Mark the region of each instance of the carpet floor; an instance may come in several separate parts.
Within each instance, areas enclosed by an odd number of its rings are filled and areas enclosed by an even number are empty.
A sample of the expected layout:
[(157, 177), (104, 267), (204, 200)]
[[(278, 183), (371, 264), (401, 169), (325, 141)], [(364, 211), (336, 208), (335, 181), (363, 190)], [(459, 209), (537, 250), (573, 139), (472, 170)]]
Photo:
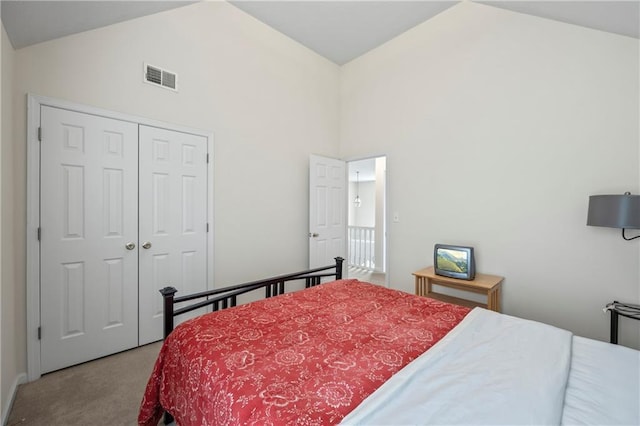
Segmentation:
[(386, 286), (386, 275), (383, 273), (379, 273), (367, 271), (357, 268), (358, 267), (349, 266), (346, 271), (345, 278), (354, 278), (367, 282), (383, 286)]
[(146, 385), (162, 343), (158, 342), (44, 375), (37, 381), (20, 385), (7, 422), (7, 426), (40, 425), (136, 425), (138, 412)]

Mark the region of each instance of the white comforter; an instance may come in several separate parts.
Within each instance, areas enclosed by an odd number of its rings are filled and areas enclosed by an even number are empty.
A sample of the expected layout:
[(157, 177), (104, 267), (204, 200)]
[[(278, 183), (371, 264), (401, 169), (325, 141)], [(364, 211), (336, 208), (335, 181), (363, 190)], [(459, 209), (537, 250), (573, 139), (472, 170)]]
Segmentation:
[(640, 352), (626, 347), (574, 336), (572, 351), (572, 364), (564, 404), (562, 424), (567, 425), (640, 425)]
[(343, 420), (343, 424), (352, 425), (465, 424), (518, 424), (554, 425), (561, 424), (564, 398), (571, 362), (572, 336), (570, 332), (537, 322), (525, 320), (482, 309), (474, 309), (459, 325), (433, 347), (394, 376)]

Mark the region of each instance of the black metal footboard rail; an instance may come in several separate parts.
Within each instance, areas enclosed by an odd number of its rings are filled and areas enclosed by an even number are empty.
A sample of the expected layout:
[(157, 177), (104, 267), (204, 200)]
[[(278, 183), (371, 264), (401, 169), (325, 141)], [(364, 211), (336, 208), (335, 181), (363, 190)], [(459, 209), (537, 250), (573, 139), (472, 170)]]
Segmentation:
[[(173, 317), (210, 305), (214, 311), (236, 306), (238, 296), (264, 287), (266, 299), (267, 298), (285, 293), (285, 283), (292, 281), (305, 280), (305, 287), (309, 288), (320, 284), (323, 277), (334, 277), (341, 280), (344, 259), (336, 256), (334, 265), (279, 276), (232, 286), (192, 294), (175, 298), (176, 288), (169, 286), (160, 290), (164, 300), (164, 338), (170, 334), (174, 326)], [(174, 304), (204, 298), (206, 299), (178, 309), (174, 309)], [(325, 272), (333, 269), (333, 272)]]

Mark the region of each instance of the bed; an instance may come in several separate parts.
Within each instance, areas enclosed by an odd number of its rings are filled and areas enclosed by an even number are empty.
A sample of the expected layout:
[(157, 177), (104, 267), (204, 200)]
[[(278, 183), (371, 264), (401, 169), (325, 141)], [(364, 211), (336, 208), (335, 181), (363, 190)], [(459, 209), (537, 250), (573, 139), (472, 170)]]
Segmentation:
[[(640, 424), (640, 351), (578, 337), (558, 328), (478, 308), (472, 309), (341, 277), (342, 259), (336, 259), (336, 265), (178, 298), (173, 288), (165, 289), (165, 340), (143, 397), (138, 420), (140, 425), (156, 425), (165, 411), (175, 418), (177, 425), (272, 424), (324, 425), (341, 423), (350, 425), (399, 424)], [(184, 322), (173, 329), (173, 316), (187, 312), (189, 307), (173, 311), (174, 304), (205, 297), (191, 309), (208, 304), (216, 311)], [(264, 289), (266, 299), (236, 306), (237, 296), (249, 290)], [(285, 294), (285, 282), (304, 280), (306, 289)]]

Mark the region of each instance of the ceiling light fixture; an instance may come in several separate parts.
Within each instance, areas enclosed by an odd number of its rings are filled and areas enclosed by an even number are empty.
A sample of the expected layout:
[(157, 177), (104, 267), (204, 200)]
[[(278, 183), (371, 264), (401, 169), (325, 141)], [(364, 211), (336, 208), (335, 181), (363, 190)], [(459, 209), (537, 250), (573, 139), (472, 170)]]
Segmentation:
[(359, 171), (356, 171), (356, 196), (354, 200), (354, 203), (355, 207), (360, 207), (362, 202), (359, 196)]

